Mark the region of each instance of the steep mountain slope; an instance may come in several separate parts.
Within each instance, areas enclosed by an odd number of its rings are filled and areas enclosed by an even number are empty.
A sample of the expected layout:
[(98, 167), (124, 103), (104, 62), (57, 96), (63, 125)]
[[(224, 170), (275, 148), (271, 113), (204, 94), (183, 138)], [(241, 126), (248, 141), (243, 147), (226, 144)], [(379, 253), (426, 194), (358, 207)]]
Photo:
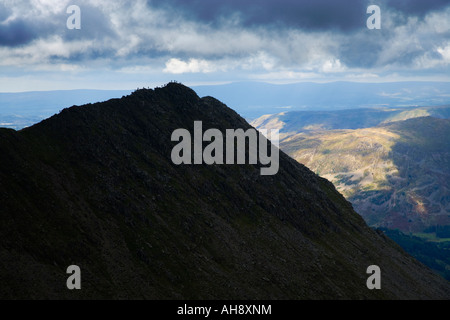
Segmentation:
[[(377, 299), (450, 298), (450, 285), (404, 252), (388, 238), (370, 229), (331, 184), (284, 154), (280, 153), (280, 172), (274, 176), (261, 176), (258, 165), (203, 165), (175, 166), (171, 161), (171, 133), (178, 128), (192, 129), (195, 120), (202, 120), (205, 129), (251, 128), (248, 124), (233, 111), (215, 99), (208, 97), (200, 99), (193, 90), (173, 82), (165, 87), (152, 90), (139, 90), (121, 99), (66, 109), (59, 114), (34, 126), (18, 132), (7, 129), (0, 129), (0, 298), (52, 298), (243, 299), (313, 299), (329, 298)], [(73, 263), (81, 267), (83, 289), (71, 291), (66, 288), (66, 268)], [(368, 290), (366, 268), (374, 264), (380, 266), (382, 273), (382, 290)]]
[[(388, 237), (392, 239), (414, 257), (437, 272), (450, 282), (450, 256), (449, 252), (450, 248), (450, 241), (430, 241), (423, 237), (418, 237), (411, 235), (406, 235), (398, 230), (381, 229)], [(449, 226), (445, 228), (441, 227), (440, 230), (450, 230)], [(430, 233), (426, 234), (433, 237)]]
[(423, 117), (385, 124), (377, 127), (353, 130), (333, 130), (303, 133), (288, 137), (280, 144), (283, 150), (312, 170), (333, 182), (341, 193), (352, 202), (357, 212), (361, 214), (370, 225), (391, 228), (398, 228), (406, 232), (415, 232), (422, 231), (431, 225), (450, 225), (450, 120)]

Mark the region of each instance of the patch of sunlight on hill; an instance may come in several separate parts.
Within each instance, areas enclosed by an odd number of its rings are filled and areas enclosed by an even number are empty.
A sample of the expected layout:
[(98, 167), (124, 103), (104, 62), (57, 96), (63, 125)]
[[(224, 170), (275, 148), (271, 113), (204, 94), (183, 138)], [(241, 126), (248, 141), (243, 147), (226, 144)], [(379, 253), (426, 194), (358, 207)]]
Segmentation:
[(282, 140), (291, 136), (295, 134), (295, 132), (284, 132), (283, 129), (285, 127), (286, 123), (281, 120), (281, 116), (285, 115), (284, 111), (283, 113), (278, 114), (274, 115), (265, 115), (251, 122), (250, 124), (256, 128), (267, 130), (279, 130), (279, 140), (282, 141)]
[(319, 175), (333, 182), (339, 192), (345, 196), (365, 219), (369, 225), (379, 227), (397, 228), (406, 232), (420, 231), (431, 225), (450, 225), (450, 175), (448, 171), (450, 160), (450, 120), (426, 117), (393, 122), (387, 125), (364, 129), (350, 129), (300, 133), (287, 138), (280, 143), (281, 149)]
[(411, 119), (413, 118), (426, 117), (431, 115), (429, 109), (425, 108), (416, 108), (418, 109), (408, 110), (394, 115), (383, 122), (384, 124), (397, 121), (401, 121)]
[(291, 156), (321, 176), (333, 182), (339, 191), (346, 197), (350, 197), (358, 191), (390, 190), (389, 178), (399, 175), (398, 169), (389, 156), (396, 141), (400, 138), (397, 134), (390, 132), (383, 128), (368, 128), (370, 129), (346, 130), (335, 130), (311, 134), (306, 133), (297, 135), (288, 139), (283, 142), (283, 149), (289, 152), (295, 150)]
[(285, 126), (284, 122), (280, 120), (280, 116), (284, 115), (286, 113), (279, 113), (281, 114), (271, 115), (264, 115), (257, 119), (251, 122), (251, 125), (258, 128), (262, 128), (270, 130), (271, 129), (276, 129), (280, 130)]
[(302, 128), (302, 130), (309, 131), (313, 131), (326, 130), (325, 125), (323, 124), (314, 124), (312, 125), (308, 125)]

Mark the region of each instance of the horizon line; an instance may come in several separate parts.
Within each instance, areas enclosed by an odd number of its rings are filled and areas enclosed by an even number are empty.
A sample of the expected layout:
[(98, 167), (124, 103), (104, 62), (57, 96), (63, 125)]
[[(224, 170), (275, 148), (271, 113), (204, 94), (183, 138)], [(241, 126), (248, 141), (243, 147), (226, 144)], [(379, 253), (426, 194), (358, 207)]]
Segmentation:
[[(317, 84), (321, 85), (325, 84), (342, 83), (367, 84), (403, 83), (446, 83), (450, 84), (450, 80), (447, 81), (443, 80), (404, 80), (400, 81), (396, 80), (378, 81), (355, 81), (343, 80), (321, 81), (306, 81), (280, 82), (263, 81), (253, 80), (239, 80), (237, 81), (232, 81), (214, 82), (202, 84), (193, 84), (191, 85), (180, 82), (182, 84), (188, 87), (209, 87), (248, 83), (255, 84), (266, 84), (279, 86), (301, 84)], [(13, 91), (0, 91), (0, 94), (8, 94), (31, 93), (57, 92), (76, 91), (103, 91), (107, 92), (112, 91), (132, 91), (144, 88), (146, 87), (137, 87), (137, 88), (114, 89), (78, 88), (69, 89), (41, 90)], [(160, 86), (164, 86), (171, 82), (166, 82), (158, 86), (148, 87), (150, 89), (154, 89)]]

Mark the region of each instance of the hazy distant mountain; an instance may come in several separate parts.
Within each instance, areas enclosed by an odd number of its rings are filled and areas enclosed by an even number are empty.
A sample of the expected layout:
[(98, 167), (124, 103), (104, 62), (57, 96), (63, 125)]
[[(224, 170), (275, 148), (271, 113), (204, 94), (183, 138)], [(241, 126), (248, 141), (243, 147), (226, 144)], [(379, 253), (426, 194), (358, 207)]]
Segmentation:
[(6, 127), (16, 129), (20, 129), (34, 124), (57, 113), (63, 109), (75, 105), (80, 105), (95, 101), (102, 101), (114, 98), (118, 98), (131, 93), (131, 90), (62, 90), (58, 91), (41, 91), (31, 92), (9, 93), (0, 93), (0, 127)]
[[(212, 299), (391, 298), (395, 299), (450, 298), (450, 284), (419, 263), (382, 234), (371, 230), (332, 185), (283, 153), (280, 154), (280, 172), (274, 176), (261, 176), (258, 165), (175, 166), (171, 161), (171, 133), (178, 128), (192, 129), (194, 120), (203, 120), (204, 129), (251, 128), (241, 117), (214, 98), (199, 98), (191, 89), (172, 83), (163, 88), (139, 90), (126, 97), (64, 110), (59, 114), (32, 127), (19, 131), (0, 128), (0, 298), (141, 298)], [(69, 291), (66, 287), (66, 268), (73, 264), (80, 266), (82, 274), (82, 290)], [(368, 290), (366, 268), (374, 263), (382, 269), (382, 290)]]
[(370, 108), (350, 110), (318, 111), (293, 111), (261, 116), (250, 123), (257, 128), (268, 128), (279, 129), (281, 133), (285, 136), (303, 132), (340, 129), (357, 129), (373, 127), (382, 124), (419, 117), (433, 116), (431, 117), (446, 119), (450, 118), (450, 105), (445, 106), (423, 107), (387, 108)]
[[(259, 82), (238, 82), (229, 84), (196, 86), (192, 88), (201, 96), (214, 96), (225, 103), (246, 119), (255, 119), (265, 114), (274, 114), (286, 111), (309, 111), (383, 107), (436, 106), (450, 104), (450, 82), (409, 82), (375, 83), (338, 82), (326, 83), (301, 83), (277, 85)], [(31, 125), (58, 112), (64, 108), (74, 105), (80, 105), (94, 101), (103, 101), (113, 97), (117, 98), (129, 94), (132, 90), (67, 90), (63, 91), (12, 93), (0, 93), (0, 127), (8, 127), (18, 129)], [(14, 117), (20, 117), (16, 122)]]
[(309, 111), (385, 107), (433, 106), (450, 104), (450, 82), (408, 82), (374, 83), (341, 82), (321, 83), (312, 83), (306, 82), (300, 83), (279, 85), (255, 82), (243, 82), (222, 85), (198, 86), (194, 88), (200, 96), (209, 95), (216, 97), (238, 112), (241, 116), (251, 119), (255, 119), (265, 114), (274, 114), (286, 111)]
[[(406, 232), (419, 232), (431, 225), (450, 225), (450, 120), (427, 117), (414, 118), (421, 115), (449, 116), (450, 107), (412, 109), (404, 110), (363, 110), (322, 113), (291, 113), (263, 117), (253, 122), (255, 126), (262, 128), (281, 128), (285, 139), (281, 143), (281, 148), (295, 159), (317, 173), (333, 182), (341, 193), (349, 200), (370, 225), (397, 228)], [(395, 121), (410, 117), (413, 118), (403, 121)]]

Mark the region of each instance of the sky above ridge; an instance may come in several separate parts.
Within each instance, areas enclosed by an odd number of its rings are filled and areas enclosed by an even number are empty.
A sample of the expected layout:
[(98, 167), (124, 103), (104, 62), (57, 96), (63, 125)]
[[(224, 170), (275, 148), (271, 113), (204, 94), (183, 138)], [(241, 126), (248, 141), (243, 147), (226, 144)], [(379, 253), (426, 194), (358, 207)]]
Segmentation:
[[(144, 0), (132, 1), (110, 0), (0, 0), (0, 92), (69, 89), (130, 89), (159, 85), (175, 80), (191, 85), (222, 83), (238, 81), (265, 81), (271, 83), (349, 81), (381, 82), (390, 81), (450, 81), (450, 0), (276, 0)], [(366, 11), (371, 4), (380, 7), (381, 29), (369, 29), (366, 22), (374, 13)], [(73, 4), (80, 9), (79, 21), (69, 9)], [(68, 27), (68, 19), (72, 24), (78, 20), (80, 29)]]

